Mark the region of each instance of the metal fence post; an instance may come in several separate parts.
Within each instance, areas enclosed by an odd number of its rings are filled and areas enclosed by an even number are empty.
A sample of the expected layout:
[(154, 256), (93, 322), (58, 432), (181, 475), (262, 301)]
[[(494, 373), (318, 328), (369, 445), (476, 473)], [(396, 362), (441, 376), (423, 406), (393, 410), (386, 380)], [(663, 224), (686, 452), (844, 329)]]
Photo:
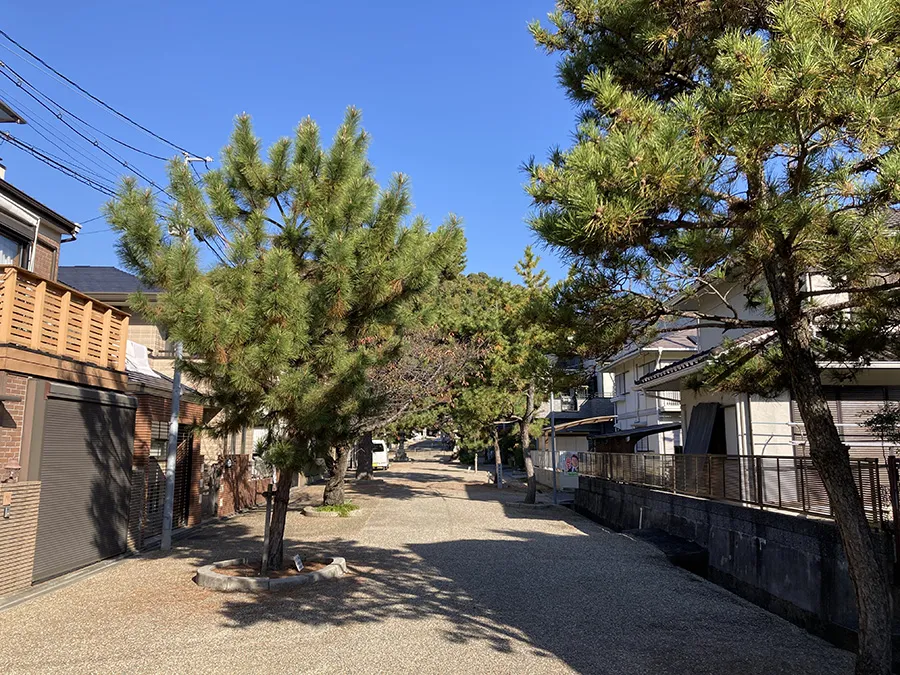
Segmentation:
[(671, 477), (672, 483), (672, 492), (675, 493), (677, 484), (676, 474), (678, 461), (677, 462), (678, 456), (673, 454)]
[(763, 483), (762, 458), (757, 456), (756, 461), (757, 487), (757, 503), (760, 507), (764, 506), (763, 496), (764, 494)]
[(806, 494), (804, 462), (802, 457), (798, 459), (800, 467), (800, 480), (801, 502), (801, 510), (805, 513), (807, 512), (806, 501)]
[(781, 508), (782, 504), (781, 483), (780, 462), (780, 458), (775, 458), (776, 468), (775, 473), (777, 485), (777, 507)]

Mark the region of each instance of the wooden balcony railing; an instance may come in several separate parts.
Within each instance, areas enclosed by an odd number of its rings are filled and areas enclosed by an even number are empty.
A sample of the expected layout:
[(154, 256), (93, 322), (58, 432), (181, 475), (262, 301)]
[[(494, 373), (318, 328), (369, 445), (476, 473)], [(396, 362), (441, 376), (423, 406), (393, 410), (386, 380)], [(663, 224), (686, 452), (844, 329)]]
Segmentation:
[(0, 266), (0, 344), (12, 344), (124, 372), (129, 318), (127, 314), (79, 292), (14, 266)]

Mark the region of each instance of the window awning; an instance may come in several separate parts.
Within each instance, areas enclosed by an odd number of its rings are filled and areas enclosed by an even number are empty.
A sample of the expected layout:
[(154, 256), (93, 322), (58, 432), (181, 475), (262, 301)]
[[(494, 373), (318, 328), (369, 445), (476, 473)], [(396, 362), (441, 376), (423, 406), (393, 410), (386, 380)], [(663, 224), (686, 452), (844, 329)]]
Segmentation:
[(13, 233), (27, 241), (33, 241), (40, 222), (39, 217), (28, 210), (5, 199), (0, 196), (0, 234), (3, 230)]

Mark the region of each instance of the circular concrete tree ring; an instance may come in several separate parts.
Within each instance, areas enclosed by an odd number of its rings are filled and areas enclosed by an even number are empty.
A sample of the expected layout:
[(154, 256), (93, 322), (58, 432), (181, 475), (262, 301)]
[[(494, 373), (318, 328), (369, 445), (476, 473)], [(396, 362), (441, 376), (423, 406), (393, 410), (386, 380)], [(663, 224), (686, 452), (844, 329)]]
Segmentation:
[(318, 571), (279, 578), (228, 576), (215, 572), (217, 568), (249, 564), (247, 558), (220, 561), (199, 568), (195, 580), (199, 586), (219, 591), (261, 591), (282, 589), (341, 577), (348, 572), (345, 559), (341, 557), (330, 557), (322, 559), (311, 559), (310, 562), (320, 562), (327, 563), (325, 567)]

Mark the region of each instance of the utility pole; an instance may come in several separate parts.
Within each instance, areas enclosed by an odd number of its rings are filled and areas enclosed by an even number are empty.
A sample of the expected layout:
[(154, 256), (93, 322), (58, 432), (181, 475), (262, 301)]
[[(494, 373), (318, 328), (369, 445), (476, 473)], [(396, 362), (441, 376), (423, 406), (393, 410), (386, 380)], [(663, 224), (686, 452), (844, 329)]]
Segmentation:
[(557, 489), (557, 458), (555, 424), (555, 397), (551, 387), (550, 397), (551, 443), (551, 462), (552, 478), (553, 500), (553, 504), (558, 504)]
[[(165, 552), (171, 549), (172, 534), (174, 517), (174, 499), (177, 457), (177, 447), (179, 426), (181, 388), (181, 374), (178, 364), (183, 354), (181, 341), (176, 341), (174, 346), (175, 352), (175, 359), (168, 434), (165, 480), (165, 495), (163, 513), (161, 544), (160, 549)], [(212, 158), (193, 157), (185, 153), (184, 161), (186, 166), (193, 162), (210, 162)], [(183, 244), (183, 233), (172, 234)]]
[(161, 547), (161, 551), (167, 551), (171, 548), (174, 508), (174, 497), (177, 451), (177, 443), (179, 428), (179, 420), (181, 389), (181, 374), (177, 364), (182, 357), (182, 345), (179, 340), (175, 345), (175, 363), (168, 435), (165, 494)]

